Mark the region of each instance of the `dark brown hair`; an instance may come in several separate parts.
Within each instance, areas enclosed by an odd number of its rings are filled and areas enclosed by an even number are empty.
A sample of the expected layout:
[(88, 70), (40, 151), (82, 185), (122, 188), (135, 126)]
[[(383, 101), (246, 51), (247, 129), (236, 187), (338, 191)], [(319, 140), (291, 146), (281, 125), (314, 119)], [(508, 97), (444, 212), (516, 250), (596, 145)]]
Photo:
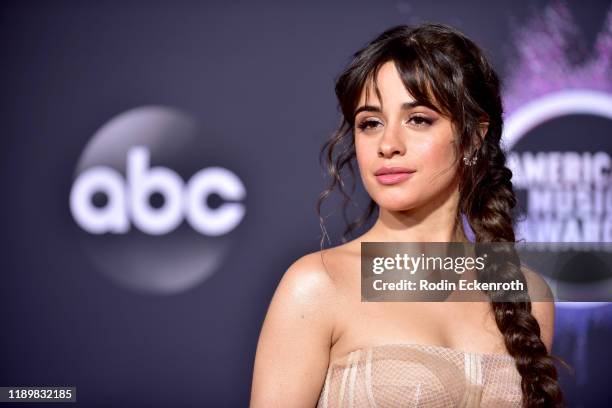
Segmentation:
[[(517, 202), (511, 183), (512, 172), (506, 165), (506, 156), (500, 145), (503, 122), (499, 78), (479, 48), (466, 36), (454, 28), (441, 24), (426, 23), (416, 27), (401, 25), (390, 28), (354, 54), (351, 62), (337, 79), (335, 89), (342, 115), (342, 120), (337, 130), (321, 149), (320, 161), (325, 154), (327, 171), (331, 177), (330, 183), (319, 197), (316, 206), (322, 228), (321, 247), (327, 234), (321, 214), (321, 205), (337, 186), (343, 196), (343, 214), (347, 224), (342, 240), (370, 219), (377, 207), (372, 197), (364, 213), (354, 221), (349, 222), (346, 216), (346, 208), (355, 190), (354, 171), (355, 148), (354, 141), (354, 113), (363, 89), (368, 93), (368, 84), (372, 81), (378, 98), (382, 99), (375, 80), (379, 69), (385, 62), (393, 61), (406, 88), (416, 101), (437, 111), (450, 118), (456, 133), (455, 149), (458, 157), (479, 158), (472, 166), (458, 166), (460, 198), (456, 220), (461, 223), (463, 213), (473, 230), (476, 242), (515, 242), (514, 223), (512, 212)], [(554, 361), (556, 357), (549, 354), (540, 336), (540, 326), (532, 314), (529, 294), (525, 290), (516, 301), (508, 302), (496, 301), (492, 293), (489, 294), (497, 326), (502, 334), (508, 353), (514, 357), (517, 369), (522, 378), (523, 407), (563, 407), (563, 398)], [(515, 253), (507, 255), (508, 265), (494, 272), (498, 281), (518, 279), (526, 284), (518, 258)], [(347, 192), (341, 173), (345, 166), (349, 168), (353, 181), (352, 190)], [(479, 135), (479, 125), (488, 121), (488, 128), (483, 140)]]

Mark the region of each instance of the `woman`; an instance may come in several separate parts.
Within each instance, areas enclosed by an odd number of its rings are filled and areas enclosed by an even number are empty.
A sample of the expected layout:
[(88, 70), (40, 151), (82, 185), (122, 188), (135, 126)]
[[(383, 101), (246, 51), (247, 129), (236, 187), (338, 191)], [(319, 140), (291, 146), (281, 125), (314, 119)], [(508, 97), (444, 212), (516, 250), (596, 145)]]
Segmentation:
[[(337, 80), (336, 92), (343, 115), (342, 125), (324, 147), (332, 180), (328, 189), (322, 194), (316, 207), (320, 215), (321, 202), (337, 185), (349, 200), (339, 173), (348, 164), (352, 174), (354, 158), (371, 201), (363, 218), (348, 225), (345, 236), (355, 230), (378, 209), (378, 220), (363, 235), (336, 247), (305, 255), (290, 265), (277, 287), (264, 322), (256, 352), (251, 401), (251, 407), (376, 406), (381, 407), (562, 406), (562, 396), (551, 351), (555, 305), (551, 302), (531, 302), (527, 292), (522, 302), (360, 302), (360, 251), (362, 242), (469, 242), (462, 220), (470, 224), (476, 242), (515, 242), (511, 211), (516, 202), (500, 141), (503, 126), (499, 79), (477, 46), (457, 30), (441, 24), (425, 24), (418, 27), (397, 26), (387, 30), (354, 55), (354, 59)], [(543, 284), (535, 274), (523, 275), (518, 267), (504, 271), (512, 276), (527, 279), (529, 288)]]

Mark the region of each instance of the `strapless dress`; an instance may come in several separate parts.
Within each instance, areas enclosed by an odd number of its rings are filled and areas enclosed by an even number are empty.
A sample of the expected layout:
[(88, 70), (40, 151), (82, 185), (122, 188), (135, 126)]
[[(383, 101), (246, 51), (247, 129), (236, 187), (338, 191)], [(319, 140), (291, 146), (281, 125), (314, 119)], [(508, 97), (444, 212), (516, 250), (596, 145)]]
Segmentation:
[(490, 354), (469, 352), (441, 346), (414, 344), (384, 344), (355, 350), (343, 357), (330, 362), (323, 387), (316, 408), (373, 407), (383, 408), (392, 407), (455, 408), (489, 407), (500, 408), (512, 407), (520, 408), (522, 400), (521, 377), (516, 368), (514, 358), (507, 354)]

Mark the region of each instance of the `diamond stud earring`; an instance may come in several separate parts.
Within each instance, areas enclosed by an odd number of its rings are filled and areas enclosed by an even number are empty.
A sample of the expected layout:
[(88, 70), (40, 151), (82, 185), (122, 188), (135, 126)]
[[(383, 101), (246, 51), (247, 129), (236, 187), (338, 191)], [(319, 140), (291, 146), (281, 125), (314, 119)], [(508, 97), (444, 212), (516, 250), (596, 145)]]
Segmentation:
[(477, 161), (477, 154), (475, 153), (473, 157), (471, 159), (466, 156), (463, 157), (463, 161), (466, 166), (470, 166), (475, 164)]

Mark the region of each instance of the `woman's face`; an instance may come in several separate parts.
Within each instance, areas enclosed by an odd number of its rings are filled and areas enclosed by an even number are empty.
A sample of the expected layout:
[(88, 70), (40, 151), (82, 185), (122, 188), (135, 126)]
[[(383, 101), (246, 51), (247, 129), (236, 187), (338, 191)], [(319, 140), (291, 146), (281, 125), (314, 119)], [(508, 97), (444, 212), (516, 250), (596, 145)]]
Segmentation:
[[(455, 163), (454, 133), (450, 119), (425, 106), (414, 106), (409, 104), (415, 100), (406, 89), (393, 62), (390, 61), (382, 65), (378, 73), (377, 82), (382, 98), (382, 107), (371, 83), (366, 105), (364, 88), (357, 106), (354, 129), (356, 154), (362, 180), (367, 191), (374, 201), (382, 208), (395, 211), (412, 209), (432, 200), (441, 195), (450, 193), (457, 188), (456, 180), (457, 168)], [(405, 169), (403, 173), (380, 175), (375, 175), (382, 167), (401, 167)]]

